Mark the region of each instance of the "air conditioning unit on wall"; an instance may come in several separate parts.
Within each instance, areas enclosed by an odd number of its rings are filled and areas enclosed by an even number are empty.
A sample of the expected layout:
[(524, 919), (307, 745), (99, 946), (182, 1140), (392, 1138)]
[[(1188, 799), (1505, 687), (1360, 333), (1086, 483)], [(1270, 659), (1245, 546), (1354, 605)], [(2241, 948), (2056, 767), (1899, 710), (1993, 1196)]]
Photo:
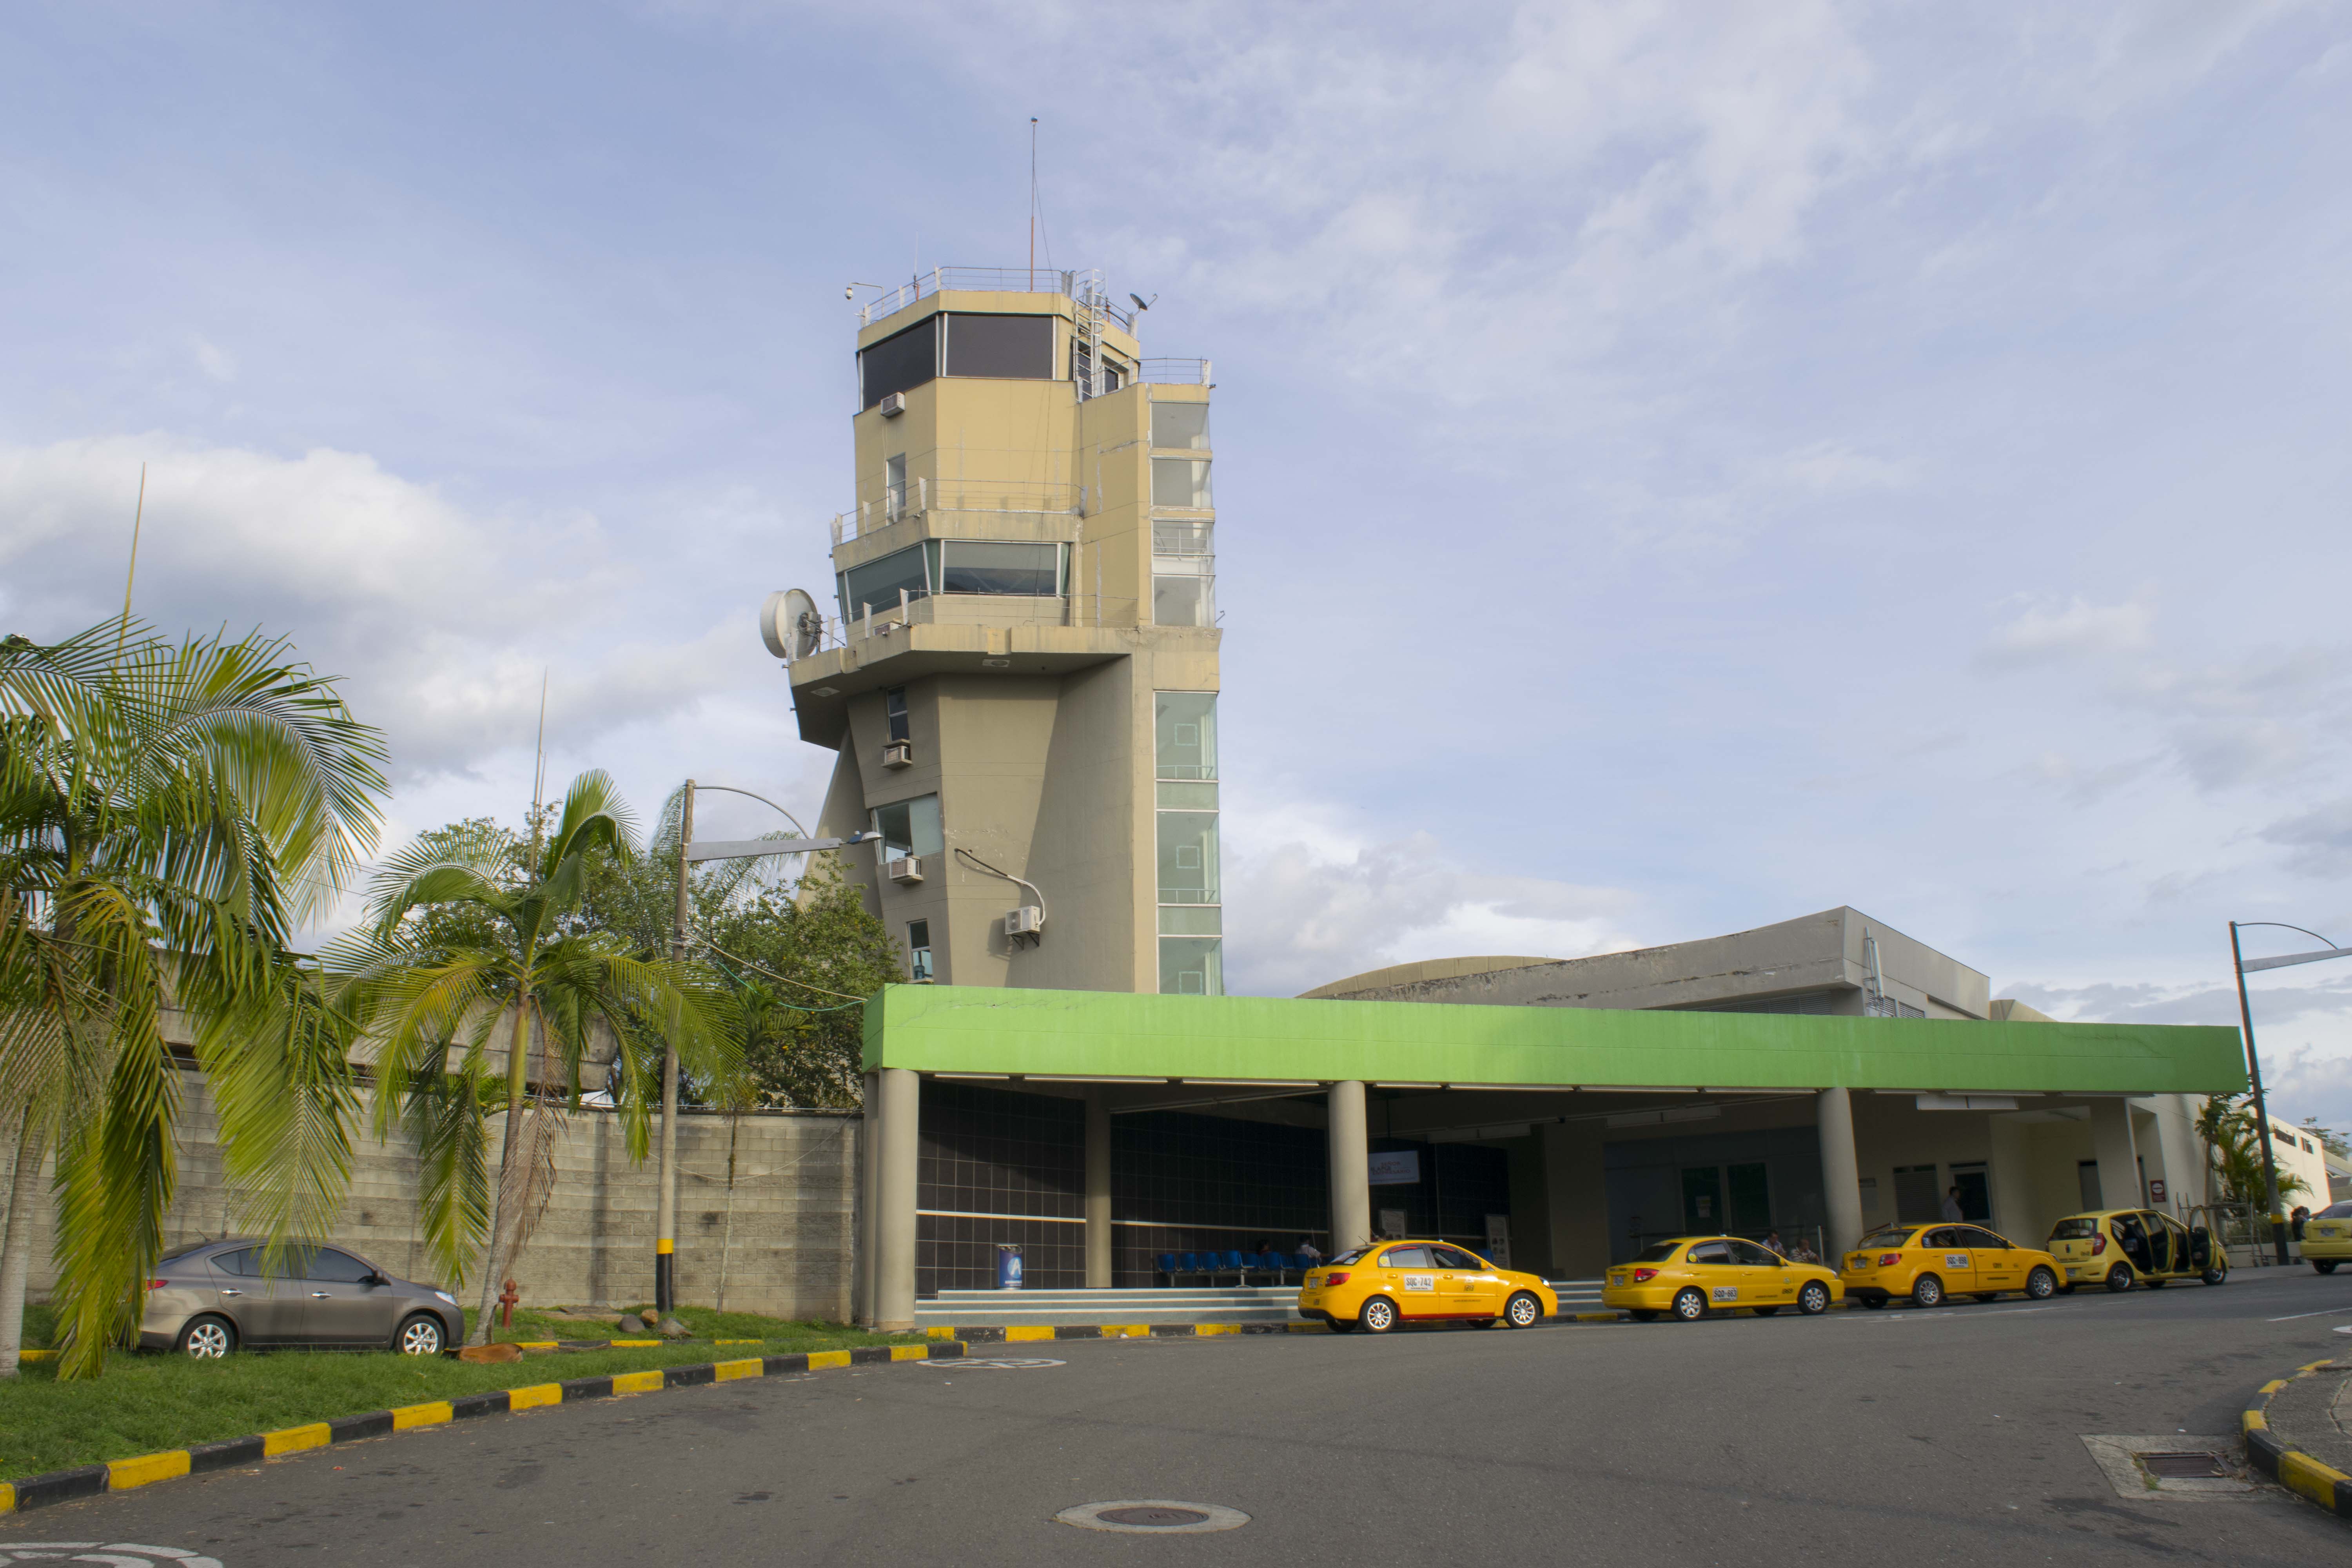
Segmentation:
[(895, 392), (885, 395), (877, 405), (880, 414), (886, 418), (897, 416), (905, 411), (907, 405), (903, 393)]
[(1009, 910), (1004, 917), (1004, 929), (1008, 938), (1017, 939), (1025, 937), (1034, 941), (1041, 938), (1045, 917), (1044, 910), (1038, 906), (1029, 905)]
[(908, 856), (888, 859), (886, 868), (889, 879), (899, 884), (919, 884), (924, 879), (921, 860), (919, 857)]
[(885, 768), (901, 768), (910, 766), (914, 760), (911, 741), (887, 741), (883, 750), (882, 762)]

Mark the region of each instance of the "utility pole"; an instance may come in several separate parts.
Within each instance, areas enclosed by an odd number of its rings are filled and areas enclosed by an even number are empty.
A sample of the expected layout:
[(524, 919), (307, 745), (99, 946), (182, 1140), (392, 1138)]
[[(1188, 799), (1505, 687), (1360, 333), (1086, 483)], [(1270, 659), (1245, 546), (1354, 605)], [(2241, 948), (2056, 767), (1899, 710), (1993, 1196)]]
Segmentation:
[[(656, 1302), (660, 1329), (667, 1331), (675, 1325), (675, 1232), (677, 1207), (677, 1129), (679, 1066), (674, 1043), (666, 1043), (663, 1073), (656, 1272)], [(687, 956), (689, 912), (688, 847), (692, 840), (696, 784), (690, 778), (683, 787), (678, 839), (672, 950), (673, 961), (682, 963)]]

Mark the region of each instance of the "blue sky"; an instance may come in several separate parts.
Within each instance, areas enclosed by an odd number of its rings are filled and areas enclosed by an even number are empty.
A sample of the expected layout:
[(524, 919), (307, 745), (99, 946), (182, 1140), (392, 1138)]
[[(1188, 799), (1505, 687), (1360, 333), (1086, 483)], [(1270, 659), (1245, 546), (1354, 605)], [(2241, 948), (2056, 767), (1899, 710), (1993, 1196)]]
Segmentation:
[[(850, 500), (847, 282), (1023, 258), (1028, 116), (1038, 114), (1050, 254), (1151, 297), (1147, 351), (1216, 361), (1231, 974), (1236, 989), (1285, 994), (1387, 961), (1457, 952), (1574, 953), (1708, 935), (1851, 902), (2063, 1016), (2229, 1021), (2225, 920), (2285, 920), (2352, 941), (2352, 654), (2340, 609), (2352, 481), (2352, 15), (2323, 5), (995, 5), (16, 6), (1, 57), (0, 621), (36, 637), (90, 623), (116, 607), (139, 463), (151, 469), (139, 607), (158, 623), (287, 631), (394, 740), (396, 833), (525, 803), (540, 672), (551, 666), (553, 771), (606, 765), (646, 808), (688, 773), (814, 805), (827, 759), (793, 739), (783, 682), (752, 630), (766, 589), (823, 581), (826, 518)], [(2315, 966), (2258, 983), (2284, 1110), (2352, 1121), (2352, 979)]]

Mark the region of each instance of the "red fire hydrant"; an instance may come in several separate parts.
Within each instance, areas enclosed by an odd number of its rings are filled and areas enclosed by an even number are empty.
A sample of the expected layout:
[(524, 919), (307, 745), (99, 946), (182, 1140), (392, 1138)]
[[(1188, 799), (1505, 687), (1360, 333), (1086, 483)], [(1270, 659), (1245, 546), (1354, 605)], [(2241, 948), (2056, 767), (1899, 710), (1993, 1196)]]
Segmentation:
[(498, 1299), (500, 1309), (500, 1327), (510, 1326), (512, 1310), (519, 1299), (519, 1291), (515, 1281), (511, 1278), (503, 1281), (503, 1290)]

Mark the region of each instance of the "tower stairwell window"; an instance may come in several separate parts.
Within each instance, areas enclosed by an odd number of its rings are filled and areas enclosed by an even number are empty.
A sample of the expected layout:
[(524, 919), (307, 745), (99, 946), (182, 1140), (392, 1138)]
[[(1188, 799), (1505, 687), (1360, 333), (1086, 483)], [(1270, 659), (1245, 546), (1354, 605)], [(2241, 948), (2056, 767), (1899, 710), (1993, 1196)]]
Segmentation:
[(884, 859), (933, 857), (944, 852), (940, 798), (935, 793), (877, 807), (872, 810), (873, 830), (881, 837)]
[(1211, 464), (1208, 459), (1155, 457), (1151, 459), (1153, 507), (1203, 510), (1212, 509), (1210, 475)]
[(1154, 693), (1158, 915), (1160, 992), (1178, 994), (1222, 994), (1222, 900), (1217, 789), (1216, 693), (1168, 691)]

